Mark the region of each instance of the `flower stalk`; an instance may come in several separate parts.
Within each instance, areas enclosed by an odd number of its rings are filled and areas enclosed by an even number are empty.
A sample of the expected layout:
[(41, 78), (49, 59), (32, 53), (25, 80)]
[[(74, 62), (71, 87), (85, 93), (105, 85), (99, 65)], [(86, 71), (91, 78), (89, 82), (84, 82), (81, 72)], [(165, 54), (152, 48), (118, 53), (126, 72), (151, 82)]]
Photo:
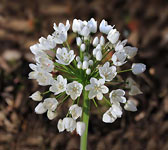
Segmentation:
[(87, 150), (87, 146), (88, 138), (87, 139), (88, 135), (88, 131), (89, 119), (90, 105), (90, 100), (88, 98), (88, 92), (84, 90), (83, 91), (83, 107), (82, 122), (86, 123), (85, 124), (85, 130), (82, 136), (81, 135), (80, 144), (80, 150)]

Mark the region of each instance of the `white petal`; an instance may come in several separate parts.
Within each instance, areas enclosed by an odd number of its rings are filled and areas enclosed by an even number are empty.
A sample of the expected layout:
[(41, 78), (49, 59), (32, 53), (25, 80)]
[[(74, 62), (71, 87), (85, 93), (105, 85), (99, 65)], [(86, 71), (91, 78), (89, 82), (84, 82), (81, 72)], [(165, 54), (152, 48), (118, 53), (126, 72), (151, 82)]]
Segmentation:
[(53, 120), (57, 115), (57, 113), (50, 110), (47, 111), (47, 116), (49, 120)]
[(109, 92), (108, 86), (107, 88), (104, 84), (103, 86), (101, 86), (102, 93), (105, 94)]
[(93, 99), (97, 94), (98, 93), (94, 90), (90, 90), (92, 91), (89, 91), (89, 96), (88, 94), (89, 99)]
[(41, 101), (42, 99), (41, 93), (38, 91), (37, 91), (31, 95), (30, 98), (31, 98), (35, 101)]
[(59, 132), (63, 132), (65, 129), (63, 122), (62, 118), (61, 120), (60, 118), (57, 125), (57, 127), (59, 131)]
[(77, 122), (76, 126), (76, 130), (79, 135), (82, 136), (85, 130), (86, 126), (84, 122)]
[(37, 114), (42, 114), (46, 112), (47, 110), (44, 106), (42, 102), (41, 102), (36, 106), (35, 111)]
[(98, 100), (102, 100), (103, 98), (103, 94), (102, 93), (98, 93), (96, 96)]

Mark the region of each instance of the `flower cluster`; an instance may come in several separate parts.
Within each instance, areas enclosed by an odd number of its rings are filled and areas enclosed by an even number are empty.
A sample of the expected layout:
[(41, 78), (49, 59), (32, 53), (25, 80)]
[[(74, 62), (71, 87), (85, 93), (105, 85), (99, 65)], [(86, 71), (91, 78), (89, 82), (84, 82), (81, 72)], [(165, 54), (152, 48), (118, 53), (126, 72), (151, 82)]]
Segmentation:
[[(42, 114), (46, 112), (49, 119), (52, 120), (57, 116), (57, 107), (58, 107), (70, 98), (72, 99), (72, 104), (69, 109), (65, 118), (59, 120), (57, 125), (59, 132), (65, 131), (72, 132), (76, 129), (76, 131), (80, 136), (85, 132), (86, 124), (82, 120), (78, 121), (83, 115), (85, 106), (80, 107), (82, 99), (82, 93), (86, 93), (88, 99), (94, 103), (97, 108), (98, 101), (104, 100), (110, 108), (101, 116), (104, 123), (111, 123), (122, 116), (123, 108), (128, 111), (138, 111), (135, 102), (126, 98), (126, 94), (133, 96), (142, 93), (135, 81), (131, 78), (127, 78), (124, 82), (119, 75), (124, 72), (131, 71), (134, 75), (138, 75), (144, 72), (147, 67), (141, 63), (133, 63), (131, 68), (122, 71), (121, 68), (128, 60), (133, 58), (137, 53), (138, 49), (136, 47), (126, 46), (127, 40), (120, 41), (119, 38), (120, 34), (114, 26), (108, 25), (107, 21), (102, 20), (99, 26), (97, 25), (97, 21), (93, 18), (88, 21), (85, 21), (74, 19), (72, 25), (72, 30), (76, 36), (76, 46), (73, 51), (68, 43), (68, 32), (70, 28), (70, 24), (68, 20), (65, 26), (62, 22), (57, 26), (54, 22), (54, 32), (46, 38), (42, 37), (40, 38), (38, 43), (30, 47), (31, 52), (35, 55), (36, 64), (30, 64), (29, 66), (33, 71), (29, 73), (29, 79), (36, 79), (39, 85), (44, 86), (49, 86), (49, 90), (43, 93), (37, 91), (30, 96), (35, 101), (39, 102), (35, 109), (36, 114)], [(100, 36), (96, 35), (98, 28), (101, 34)], [(97, 99), (97, 103), (95, 99)]]

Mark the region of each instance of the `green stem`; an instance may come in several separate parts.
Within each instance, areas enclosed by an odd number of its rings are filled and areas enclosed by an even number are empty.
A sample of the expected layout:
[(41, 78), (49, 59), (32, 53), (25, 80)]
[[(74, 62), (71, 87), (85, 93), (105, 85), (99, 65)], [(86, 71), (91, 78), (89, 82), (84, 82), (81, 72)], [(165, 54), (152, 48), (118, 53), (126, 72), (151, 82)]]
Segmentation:
[(88, 95), (87, 91), (83, 90), (83, 111), (82, 118), (82, 122), (84, 122), (86, 126), (85, 131), (81, 137), (80, 142), (80, 150), (87, 150), (87, 142), (88, 130), (89, 118), (90, 104), (90, 100), (88, 99)]
[(128, 70), (123, 70), (116, 73), (120, 73), (132, 71), (132, 69), (126, 69)]

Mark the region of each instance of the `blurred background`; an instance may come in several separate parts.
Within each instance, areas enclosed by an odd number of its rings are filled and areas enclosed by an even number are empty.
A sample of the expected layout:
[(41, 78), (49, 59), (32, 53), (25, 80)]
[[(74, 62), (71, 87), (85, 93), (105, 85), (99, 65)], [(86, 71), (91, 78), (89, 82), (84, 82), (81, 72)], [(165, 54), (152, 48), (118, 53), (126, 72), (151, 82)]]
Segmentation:
[[(38, 86), (36, 81), (28, 80), (28, 73), (31, 71), (27, 64), (33, 62), (33, 56), (28, 47), (36, 43), (41, 36), (45, 37), (53, 32), (53, 23), (65, 22), (68, 18), (71, 22), (75, 18), (88, 20), (93, 17), (100, 23), (101, 19), (106, 19), (110, 24), (115, 26), (121, 33), (121, 39), (128, 38), (128, 43), (139, 48), (138, 54), (133, 61), (147, 64), (147, 71), (139, 77), (133, 77), (139, 84), (144, 94), (133, 98), (138, 104), (138, 111), (135, 113), (125, 112), (123, 117), (112, 124), (106, 124), (101, 121), (102, 117), (93, 105), (92, 110), (89, 127), (89, 138), (88, 149), (103, 150), (168, 150), (168, 0), (89, 0), (73, 0), (69, 1), (61, 0), (0, 0), (0, 150), (79, 150), (79, 136), (75, 133), (58, 133), (57, 126), (57, 120), (65, 115), (67, 109), (60, 110), (58, 117), (51, 121), (47, 119), (46, 115), (38, 115), (34, 113), (34, 109), (37, 103), (30, 100), (28, 96), (37, 90), (45, 90)], [(70, 35), (69, 42), (73, 42)]]

